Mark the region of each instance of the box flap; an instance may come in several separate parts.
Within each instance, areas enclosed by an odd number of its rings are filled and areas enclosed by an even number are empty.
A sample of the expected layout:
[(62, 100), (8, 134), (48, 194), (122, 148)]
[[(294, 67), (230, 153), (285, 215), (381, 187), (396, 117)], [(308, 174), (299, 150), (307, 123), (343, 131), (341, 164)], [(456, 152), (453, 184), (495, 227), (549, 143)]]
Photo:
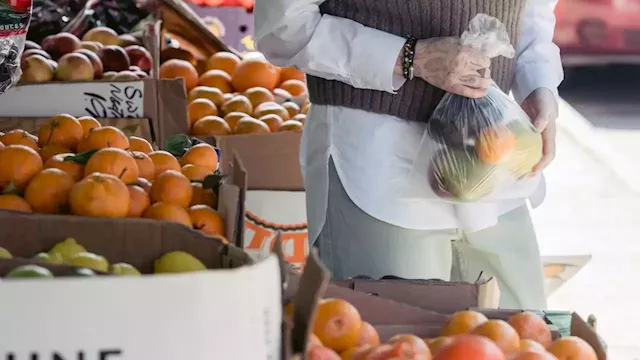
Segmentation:
[(178, 79), (157, 79), (155, 85), (157, 97), (156, 101), (157, 105), (157, 116), (151, 119), (157, 119), (156, 125), (159, 130), (158, 139), (158, 145), (162, 147), (166, 139), (172, 135), (188, 133), (189, 129), (187, 114), (187, 95), (184, 86), (184, 80), (180, 78)]
[(160, 59), (162, 22), (163, 21), (159, 20), (152, 23), (147, 24), (143, 30), (142, 40), (144, 47), (148, 50), (152, 57), (153, 62), (151, 72), (150, 74), (152, 78), (157, 79), (159, 78), (159, 73)]
[[(224, 173), (226, 175), (220, 188), (219, 199), (219, 210), (222, 214), (225, 220), (225, 225), (230, 242), (241, 248), (244, 243), (244, 219), (246, 192), (247, 172), (239, 155), (235, 152), (231, 158), (230, 164), (226, 167), (228, 171)], [(226, 214), (232, 214), (230, 217)]]
[(363, 319), (373, 325), (413, 324), (437, 324), (441, 326), (447, 320), (447, 315), (441, 314), (423, 309), (409, 304), (380, 297), (334, 285), (329, 285), (325, 293), (325, 297), (334, 298), (341, 298), (353, 304), (359, 311)]
[[(304, 187), (299, 160), (299, 150), (301, 138), (301, 132), (284, 132), (280, 133), (224, 136), (215, 137), (216, 146), (221, 149), (222, 162), (223, 166), (229, 162), (233, 150), (238, 152), (249, 175), (248, 180), (248, 190), (274, 190), (303, 191)], [(223, 172), (228, 172), (223, 167)]]
[(607, 355), (605, 345), (594, 329), (583, 320), (581, 316), (576, 313), (572, 313), (571, 328), (571, 335), (576, 336), (581, 338), (587, 342), (593, 347), (597, 354), (599, 360), (607, 360)]
[(312, 251), (310, 255), (306, 266), (300, 278), (299, 286), (293, 300), (294, 304), (293, 325), (291, 336), (292, 346), (293, 353), (302, 353), (306, 350), (307, 340), (311, 332), (316, 309), (318, 303), (327, 287), (330, 276), (329, 272), (319, 259), (316, 251)]
[(440, 280), (383, 279), (379, 280), (354, 278), (346, 280), (335, 281), (331, 283), (358, 291), (401, 302), (432, 311), (443, 313), (452, 313), (461, 309), (478, 307), (487, 308), (497, 308), (496, 292), (499, 300), (499, 293), (496, 279), (491, 279), (484, 283), (475, 284), (447, 282)]

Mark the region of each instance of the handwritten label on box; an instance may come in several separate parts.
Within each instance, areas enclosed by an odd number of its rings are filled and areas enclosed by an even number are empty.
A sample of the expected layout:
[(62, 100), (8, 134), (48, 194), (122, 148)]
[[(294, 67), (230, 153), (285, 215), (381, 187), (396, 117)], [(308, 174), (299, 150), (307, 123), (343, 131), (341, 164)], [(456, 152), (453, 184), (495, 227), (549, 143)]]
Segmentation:
[(143, 105), (143, 90), (141, 81), (132, 83), (109, 83), (109, 88), (92, 91), (88, 91), (84, 93), (84, 98), (86, 105), (85, 110), (92, 116), (98, 118), (139, 118), (143, 117), (142, 111)]
[(84, 116), (90, 116), (102, 118), (144, 118), (144, 81), (111, 82), (99, 81), (71, 83), (57, 82), (38, 84), (28, 84), (11, 88), (0, 97), (0, 117), (47, 117), (63, 113), (69, 114), (77, 117)]

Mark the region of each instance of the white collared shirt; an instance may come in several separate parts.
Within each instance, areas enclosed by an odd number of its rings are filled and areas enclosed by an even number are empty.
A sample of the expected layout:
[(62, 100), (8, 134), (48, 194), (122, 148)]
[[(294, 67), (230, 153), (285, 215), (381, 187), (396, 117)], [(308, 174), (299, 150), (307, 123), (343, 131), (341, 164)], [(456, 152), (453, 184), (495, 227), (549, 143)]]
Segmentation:
[[(303, 134), (300, 157), (307, 195), (309, 220), (309, 239), (315, 239), (319, 234), (325, 219), (328, 185), (328, 160), (331, 155), (344, 188), (353, 202), (364, 211), (375, 218), (400, 227), (423, 230), (461, 228), (467, 231), (476, 231), (496, 224), (498, 216), (523, 204), (525, 198), (460, 206), (448, 203), (433, 197), (421, 168), (416, 162), (425, 130), (425, 124), (404, 121), (398, 118), (344, 107), (312, 105)], [(305, 73), (330, 80), (338, 80), (357, 88), (380, 90), (394, 93), (404, 82), (403, 77), (392, 73), (397, 57), (405, 42), (404, 38), (362, 25), (349, 19), (320, 14), (318, 6), (326, 0), (263, 0), (256, 2), (254, 11), (256, 45), (269, 61), (279, 66), (293, 65)], [(555, 23), (554, 8), (558, 0), (529, 0), (525, 9), (520, 40), (516, 52), (516, 78), (512, 94), (519, 103), (534, 90), (541, 87), (549, 88), (555, 92), (563, 77), (558, 47), (552, 41)], [(529, 198), (534, 207), (545, 197), (544, 179)]]

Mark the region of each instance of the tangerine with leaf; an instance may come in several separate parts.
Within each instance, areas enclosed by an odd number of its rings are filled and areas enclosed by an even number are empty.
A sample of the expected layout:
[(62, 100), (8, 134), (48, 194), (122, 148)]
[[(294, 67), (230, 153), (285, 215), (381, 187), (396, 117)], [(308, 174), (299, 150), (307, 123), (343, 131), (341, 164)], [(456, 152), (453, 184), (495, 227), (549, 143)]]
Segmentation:
[(53, 156), (44, 163), (44, 168), (56, 168), (61, 170), (69, 174), (76, 182), (81, 180), (84, 176), (84, 167), (83, 163), (77, 161), (69, 160), (76, 158), (77, 155), (70, 153), (65, 153), (59, 154)]
[(133, 156), (124, 150), (117, 148), (103, 148), (94, 153), (85, 165), (85, 176), (95, 172), (114, 175), (121, 179), (126, 184), (133, 182), (135, 182), (139, 175), (139, 168)]

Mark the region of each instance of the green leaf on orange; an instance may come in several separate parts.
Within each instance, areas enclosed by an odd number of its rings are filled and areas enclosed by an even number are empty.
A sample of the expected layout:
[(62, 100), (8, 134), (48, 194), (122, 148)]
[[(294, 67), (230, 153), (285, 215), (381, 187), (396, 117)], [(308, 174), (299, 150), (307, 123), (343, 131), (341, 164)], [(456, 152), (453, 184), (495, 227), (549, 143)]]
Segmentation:
[(89, 160), (99, 149), (93, 149), (80, 154), (66, 156), (63, 161), (68, 162), (75, 162), (84, 165), (86, 165)]

